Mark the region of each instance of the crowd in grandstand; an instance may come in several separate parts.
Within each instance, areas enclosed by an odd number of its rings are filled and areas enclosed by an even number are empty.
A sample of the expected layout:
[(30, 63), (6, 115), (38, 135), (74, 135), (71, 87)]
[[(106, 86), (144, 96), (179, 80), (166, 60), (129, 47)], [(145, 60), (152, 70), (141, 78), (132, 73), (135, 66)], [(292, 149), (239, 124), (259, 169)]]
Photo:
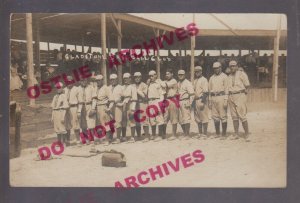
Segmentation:
[[(225, 54), (218, 56), (210, 56), (210, 54), (203, 52), (195, 57), (195, 66), (199, 66), (203, 67), (203, 75), (208, 78), (213, 74), (210, 68), (215, 61), (221, 62), (223, 73), (228, 66), (229, 61), (236, 60), (248, 75), (251, 82), (254, 86), (261, 84), (269, 84), (265, 87), (270, 87), (272, 78), (273, 54), (260, 56), (257, 52), (253, 51), (245, 55), (229, 55)], [(35, 75), (36, 83), (41, 80), (45, 80), (49, 77), (63, 73), (67, 73), (73, 69), (87, 64), (95, 74), (99, 74), (101, 69), (102, 61), (102, 54), (99, 52), (91, 52), (89, 49), (88, 53), (83, 53), (61, 47), (60, 50), (54, 49), (48, 55), (48, 61), (45, 65), (41, 65), (41, 70), (37, 70), (37, 67), (35, 63)], [(190, 75), (190, 70), (191, 56), (188, 54), (184, 56), (180, 56), (177, 52), (175, 56), (169, 51), (168, 56), (160, 56), (158, 60), (155, 55), (144, 56), (137, 59), (127, 60), (122, 66), (122, 71), (123, 73), (127, 72), (132, 74), (137, 71), (144, 72), (148, 72), (156, 68), (156, 64), (159, 60), (161, 70), (162, 72), (168, 69), (172, 69), (175, 71), (179, 69), (182, 69), (186, 71), (188, 78)], [(22, 52), (18, 49), (13, 48), (11, 54), (12, 58), (11, 65), (11, 81), (10, 90), (15, 90), (25, 88), (27, 87), (27, 63), (26, 52)], [(279, 79), (284, 87), (285, 86), (286, 76), (285, 77), (286, 67), (286, 57), (282, 54), (279, 58)], [(108, 69), (108, 74), (116, 73), (117, 66), (114, 66)], [(109, 65), (107, 61), (107, 68)]]

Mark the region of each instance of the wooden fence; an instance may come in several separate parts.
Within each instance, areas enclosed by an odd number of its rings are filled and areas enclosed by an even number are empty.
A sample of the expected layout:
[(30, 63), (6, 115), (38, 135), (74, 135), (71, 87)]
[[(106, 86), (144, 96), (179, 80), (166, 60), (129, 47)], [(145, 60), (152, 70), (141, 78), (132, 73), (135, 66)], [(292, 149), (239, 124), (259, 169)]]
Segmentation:
[[(273, 102), (273, 89), (271, 88), (258, 88), (256, 89), (250, 89), (247, 96), (248, 98), (248, 103), (266, 102)], [(279, 88), (278, 91), (278, 102), (285, 102), (287, 99), (287, 88)]]

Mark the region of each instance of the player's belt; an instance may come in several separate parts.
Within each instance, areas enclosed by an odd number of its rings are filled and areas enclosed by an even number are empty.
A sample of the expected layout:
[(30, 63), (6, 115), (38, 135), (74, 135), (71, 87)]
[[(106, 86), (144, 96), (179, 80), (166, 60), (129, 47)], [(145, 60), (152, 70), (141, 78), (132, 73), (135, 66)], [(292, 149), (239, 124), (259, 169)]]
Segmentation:
[(223, 91), (219, 91), (221, 92), (211, 92), (210, 95), (213, 96), (220, 96), (225, 95), (225, 92)]
[(197, 97), (195, 96), (194, 100), (199, 100), (204, 98), (205, 100), (206, 95), (207, 97), (208, 92), (203, 92), (201, 96), (199, 97)]
[(53, 111), (66, 110), (66, 108), (59, 108), (57, 109), (52, 109)]
[(244, 90), (236, 91), (229, 91), (229, 93), (230, 95), (235, 94), (245, 93), (246, 94), (245, 88)]
[(103, 105), (107, 106), (109, 104), (105, 103), (103, 104), (97, 104), (97, 106), (103, 106)]
[(92, 101), (84, 103), (86, 105), (92, 104)]
[(193, 100), (199, 100), (203, 98), (203, 94), (202, 96), (196, 98)]
[(73, 107), (75, 107), (79, 105), (77, 104), (71, 104), (68, 106)]
[(148, 98), (149, 101), (157, 100), (161, 98)]

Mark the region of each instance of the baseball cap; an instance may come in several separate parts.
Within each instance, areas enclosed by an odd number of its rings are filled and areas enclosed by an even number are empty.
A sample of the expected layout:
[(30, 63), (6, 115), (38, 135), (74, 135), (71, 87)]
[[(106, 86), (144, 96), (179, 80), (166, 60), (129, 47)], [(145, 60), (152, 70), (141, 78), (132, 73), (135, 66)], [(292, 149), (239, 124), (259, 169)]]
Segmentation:
[(199, 71), (203, 69), (202, 68), (201, 66), (196, 66), (195, 69), (195, 71)]
[(130, 74), (128, 73), (124, 73), (123, 76), (123, 78), (130, 78)]
[(73, 77), (71, 76), (67, 76), (67, 80), (69, 81), (73, 80)]
[(59, 82), (55, 83), (56, 88), (57, 86), (64, 87), (64, 84), (62, 82)]
[(186, 73), (185, 72), (184, 70), (179, 70), (178, 73), (178, 75), (182, 75)]
[(135, 71), (134, 76), (142, 76), (141, 72), (136, 72)]
[(100, 74), (101, 75), (96, 75), (95, 78), (95, 80), (102, 80), (103, 78), (104, 77)]
[(234, 60), (233, 60), (229, 62), (229, 66), (236, 66), (237, 64), (238, 63)]
[(110, 79), (117, 79), (117, 75), (115, 74), (111, 74), (110, 77)]
[(214, 62), (213, 64), (213, 68), (217, 68), (221, 67), (221, 63), (219, 62)]
[(149, 73), (149, 77), (151, 75), (155, 75), (157, 73), (153, 70), (152, 69)]

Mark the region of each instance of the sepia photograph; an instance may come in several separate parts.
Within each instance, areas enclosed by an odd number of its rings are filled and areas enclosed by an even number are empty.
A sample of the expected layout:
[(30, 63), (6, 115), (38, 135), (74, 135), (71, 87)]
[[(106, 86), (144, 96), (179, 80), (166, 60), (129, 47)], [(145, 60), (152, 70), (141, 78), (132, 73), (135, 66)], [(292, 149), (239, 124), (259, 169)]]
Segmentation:
[(9, 148), (9, 181), (11, 187), (96, 187), (129, 188), (147, 187), (156, 188), (285, 188), (287, 184), (287, 20), (286, 14), (272, 13), (12, 13), (10, 17)]

